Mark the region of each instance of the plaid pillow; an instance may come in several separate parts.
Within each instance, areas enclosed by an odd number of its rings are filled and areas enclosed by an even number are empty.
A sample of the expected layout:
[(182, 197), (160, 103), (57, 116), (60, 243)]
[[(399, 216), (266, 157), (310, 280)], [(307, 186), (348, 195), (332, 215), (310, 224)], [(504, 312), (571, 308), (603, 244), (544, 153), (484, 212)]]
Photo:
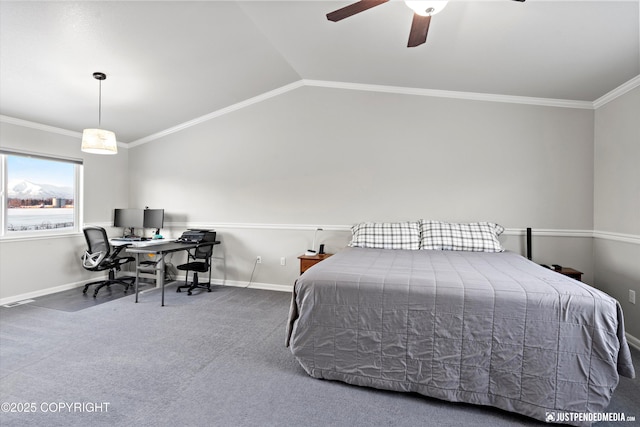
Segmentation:
[(352, 226), (352, 232), (353, 236), (349, 246), (366, 248), (387, 249), (399, 249), (418, 250), (420, 245), (420, 233), (419, 222), (399, 222), (397, 223), (362, 223)]
[(497, 238), (505, 229), (501, 226), (495, 223), (485, 222), (462, 224), (450, 223), (435, 221), (421, 221), (421, 249), (434, 250), (447, 250), (470, 251), (493, 252), (503, 252), (504, 250)]

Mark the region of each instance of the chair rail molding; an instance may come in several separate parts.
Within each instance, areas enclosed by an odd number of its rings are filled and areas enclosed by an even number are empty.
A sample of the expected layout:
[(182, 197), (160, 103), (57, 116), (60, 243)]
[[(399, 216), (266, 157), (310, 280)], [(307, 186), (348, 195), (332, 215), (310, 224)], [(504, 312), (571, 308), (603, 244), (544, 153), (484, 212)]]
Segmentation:
[[(171, 222), (165, 224), (165, 228), (184, 229), (194, 228), (213, 229), (253, 229), (276, 230), (290, 230), (311, 231), (321, 228), (326, 231), (339, 231), (350, 232), (353, 225), (335, 224), (288, 224), (266, 223), (226, 223), (204, 222)], [(640, 235), (629, 234), (595, 230), (575, 229), (533, 229), (532, 234), (536, 236), (545, 237), (597, 238), (607, 240), (618, 241), (636, 244), (640, 244)], [(521, 236), (526, 235), (526, 228), (505, 228), (504, 235), (513, 236)]]

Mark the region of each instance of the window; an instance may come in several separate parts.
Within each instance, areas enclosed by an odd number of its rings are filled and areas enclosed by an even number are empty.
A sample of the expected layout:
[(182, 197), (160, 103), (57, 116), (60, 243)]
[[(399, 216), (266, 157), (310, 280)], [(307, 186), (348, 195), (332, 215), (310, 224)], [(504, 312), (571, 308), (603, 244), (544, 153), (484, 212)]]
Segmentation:
[(80, 194), (82, 166), (82, 160), (57, 158), (34, 154), (0, 150), (2, 181), (2, 202), (1, 235), (6, 236), (28, 236), (79, 232), (81, 223)]

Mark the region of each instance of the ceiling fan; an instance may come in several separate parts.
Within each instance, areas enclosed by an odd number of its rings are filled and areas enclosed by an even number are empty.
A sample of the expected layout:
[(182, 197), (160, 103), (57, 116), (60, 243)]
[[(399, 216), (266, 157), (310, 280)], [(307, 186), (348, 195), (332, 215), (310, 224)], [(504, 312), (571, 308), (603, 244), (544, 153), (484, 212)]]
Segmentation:
[[(419, 0), (415, 1), (405, 0), (406, 5), (414, 11), (414, 14), (407, 47), (416, 47), (426, 42), (427, 35), (430, 23), (431, 17), (442, 10), (446, 5), (449, 0), (443, 0), (425, 1)], [(379, 5), (387, 2), (390, 0), (362, 0), (329, 13), (326, 16), (328, 20), (336, 22)], [(526, 0), (514, 0), (513, 1), (523, 2)]]

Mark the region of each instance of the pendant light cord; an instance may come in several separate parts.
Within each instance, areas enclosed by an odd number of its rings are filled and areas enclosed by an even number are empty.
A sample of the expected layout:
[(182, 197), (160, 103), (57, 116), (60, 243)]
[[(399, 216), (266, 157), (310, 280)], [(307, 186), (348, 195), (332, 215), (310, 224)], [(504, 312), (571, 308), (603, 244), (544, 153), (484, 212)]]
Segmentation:
[(99, 123), (98, 128), (101, 128), (101, 86), (102, 80), (99, 80)]
[(93, 77), (99, 81), (99, 123), (98, 127), (101, 127), (101, 116), (102, 96), (102, 81), (106, 79), (106, 75), (104, 73), (100, 72), (95, 72), (94, 74), (93, 72)]

